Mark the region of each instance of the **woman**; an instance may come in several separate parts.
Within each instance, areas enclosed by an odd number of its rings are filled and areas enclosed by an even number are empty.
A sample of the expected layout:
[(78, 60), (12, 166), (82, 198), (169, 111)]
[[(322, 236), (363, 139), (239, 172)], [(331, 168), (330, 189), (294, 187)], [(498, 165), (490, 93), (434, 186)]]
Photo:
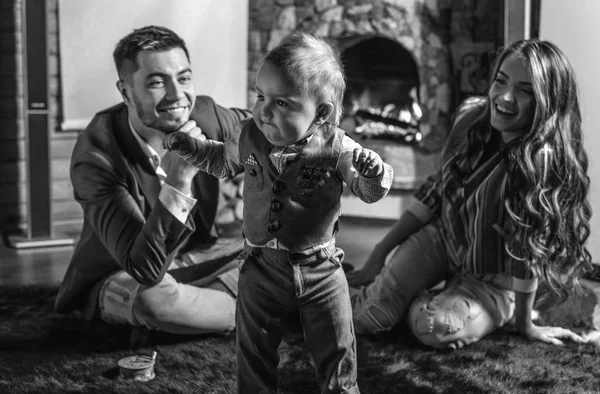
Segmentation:
[[(389, 329), (399, 322), (406, 312), (410, 328), (420, 341), (434, 347), (455, 349), (474, 342), (510, 321), (525, 338), (562, 345), (560, 338), (582, 341), (580, 336), (565, 328), (536, 326), (532, 321), (532, 310), (539, 278), (545, 280), (554, 291), (563, 292), (578, 288), (577, 278), (590, 267), (590, 255), (585, 246), (589, 233), (590, 208), (587, 197), (589, 183), (587, 155), (583, 147), (577, 88), (573, 70), (563, 53), (552, 43), (533, 39), (515, 42), (501, 53), (492, 69), (490, 89), (486, 98), (473, 98), (464, 102), (457, 111), (442, 157), (441, 170), (427, 180), (415, 193), (416, 199), (382, 241), (376, 246), (362, 269), (347, 274), (351, 289), (356, 333), (373, 333)], [(446, 279), (445, 289), (437, 293), (425, 290)], [(388, 260), (388, 255), (397, 247), (395, 252)]]

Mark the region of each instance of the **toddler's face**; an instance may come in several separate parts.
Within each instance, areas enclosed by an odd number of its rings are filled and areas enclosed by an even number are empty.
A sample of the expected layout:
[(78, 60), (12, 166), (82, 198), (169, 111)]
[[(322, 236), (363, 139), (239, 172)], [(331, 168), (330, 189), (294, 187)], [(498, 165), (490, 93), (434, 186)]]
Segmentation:
[(256, 82), (257, 99), (252, 112), (256, 124), (270, 143), (276, 146), (284, 146), (292, 144), (311, 134), (318, 126), (313, 123), (316, 116), (318, 104), (315, 99), (303, 93), (296, 87), (291, 78), (279, 68), (268, 62), (264, 62), (257, 75)]

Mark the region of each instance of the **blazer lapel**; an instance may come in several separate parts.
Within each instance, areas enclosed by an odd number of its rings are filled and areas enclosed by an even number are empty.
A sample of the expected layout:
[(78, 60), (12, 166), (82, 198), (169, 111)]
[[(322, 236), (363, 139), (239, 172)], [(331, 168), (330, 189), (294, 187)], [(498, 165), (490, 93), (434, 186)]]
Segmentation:
[[(150, 209), (143, 209), (144, 213), (148, 214), (157, 201), (161, 186), (155, 171), (130, 130), (127, 109), (123, 103), (123, 109), (119, 111), (115, 123), (115, 136), (121, 149), (132, 169)], [(198, 199), (192, 213), (195, 220), (196, 230), (193, 236), (202, 239), (211, 239), (215, 230), (213, 225), (218, 204), (219, 184), (218, 179), (200, 171), (194, 178), (192, 187), (194, 198)], [(213, 127), (204, 127), (202, 113), (209, 109), (205, 103), (197, 100), (192, 116), (199, 124), (210, 139), (220, 140)]]
[[(136, 175), (139, 182), (140, 187), (150, 207), (153, 208), (158, 198), (161, 187), (160, 182), (154, 170), (149, 166), (143, 166), (132, 162), (132, 167)], [(148, 171), (147, 167), (150, 167), (152, 170)]]
[[(133, 135), (129, 125), (127, 108), (124, 105), (124, 109), (118, 114), (116, 121), (116, 128), (115, 137), (118, 141), (123, 153), (126, 157), (138, 181), (141, 190), (144, 195), (147, 202), (151, 208), (156, 204), (161, 187), (160, 182), (152, 165), (150, 164), (149, 159), (144, 153)], [(145, 213), (149, 213), (150, 210), (145, 210)]]

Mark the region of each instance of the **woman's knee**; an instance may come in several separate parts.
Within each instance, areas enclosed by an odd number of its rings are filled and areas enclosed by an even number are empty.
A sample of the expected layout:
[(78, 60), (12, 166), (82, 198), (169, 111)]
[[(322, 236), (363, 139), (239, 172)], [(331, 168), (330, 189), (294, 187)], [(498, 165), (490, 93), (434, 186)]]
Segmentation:
[(421, 294), (414, 300), (409, 308), (407, 319), (410, 330), (417, 339), (426, 345), (437, 348), (443, 347), (443, 339), (447, 332), (449, 327), (446, 326), (446, 311), (441, 309), (433, 310), (429, 307), (430, 299), (426, 296)]
[(360, 310), (353, 309), (353, 320), (356, 334), (375, 334), (386, 331), (391, 329), (401, 322), (404, 309), (400, 303), (397, 304), (393, 303), (378, 302), (363, 306)]
[(457, 294), (446, 296), (442, 293), (436, 296), (429, 292), (422, 292), (415, 299), (409, 308), (408, 317), (408, 324), (415, 337), (426, 345), (437, 348), (447, 348), (454, 344), (461, 344), (457, 348), (475, 342), (495, 329), (492, 317), (475, 301)]

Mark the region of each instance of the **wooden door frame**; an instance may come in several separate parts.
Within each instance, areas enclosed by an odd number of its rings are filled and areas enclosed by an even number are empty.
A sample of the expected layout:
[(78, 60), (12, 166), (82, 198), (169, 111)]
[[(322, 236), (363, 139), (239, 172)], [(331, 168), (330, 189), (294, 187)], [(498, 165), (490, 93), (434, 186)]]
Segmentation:
[(540, 4), (542, 0), (504, 0), (503, 24), (504, 28), (504, 46), (523, 38), (538, 38), (539, 33)]

